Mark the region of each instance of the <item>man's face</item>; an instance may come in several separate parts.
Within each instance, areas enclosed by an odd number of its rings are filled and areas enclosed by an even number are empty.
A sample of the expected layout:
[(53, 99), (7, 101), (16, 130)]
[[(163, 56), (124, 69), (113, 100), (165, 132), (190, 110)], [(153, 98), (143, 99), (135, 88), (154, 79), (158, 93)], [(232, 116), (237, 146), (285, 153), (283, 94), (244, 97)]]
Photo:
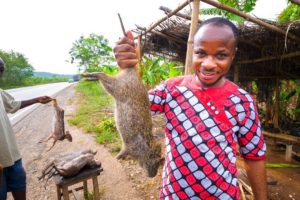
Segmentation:
[(219, 26), (208, 24), (200, 28), (196, 34), (194, 38), (193, 66), (193, 68), (200, 82), (205, 86), (211, 87), (212, 86), (220, 86), (225, 79), (224, 76), (228, 71), (229, 69), (235, 54), (235, 40), (233, 32), (230, 27), (226, 26)]

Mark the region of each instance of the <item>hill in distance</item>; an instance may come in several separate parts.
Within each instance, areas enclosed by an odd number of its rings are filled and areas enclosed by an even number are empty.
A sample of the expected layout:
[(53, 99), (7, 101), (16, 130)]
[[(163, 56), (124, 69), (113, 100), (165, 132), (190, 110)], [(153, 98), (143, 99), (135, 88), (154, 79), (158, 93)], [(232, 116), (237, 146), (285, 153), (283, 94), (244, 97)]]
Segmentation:
[(71, 79), (73, 78), (74, 74), (58, 74), (47, 72), (34, 72), (34, 76), (39, 77), (49, 78), (58, 77), (62, 77), (66, 78)]

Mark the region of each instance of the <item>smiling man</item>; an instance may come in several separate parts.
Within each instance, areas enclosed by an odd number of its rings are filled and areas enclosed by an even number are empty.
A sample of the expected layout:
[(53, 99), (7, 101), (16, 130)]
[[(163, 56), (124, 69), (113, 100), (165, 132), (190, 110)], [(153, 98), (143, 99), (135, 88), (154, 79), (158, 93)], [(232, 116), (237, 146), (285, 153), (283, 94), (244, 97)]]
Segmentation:
[[(264, 164), (266, 145), (261, 131), (261, 127), (255, 102), (251, 95), (227, 79), (226, 75), (231, 65), (235, 55), (238, 38), (238, 30), (235, 25), (226, 19), (217, 17), (206, 20), (198, 27), (194, 40), (193, 68), (195, 73), (191, 75), (173, 78), (163, 82), (148, 93), (151, 104), (151, 110), (153, 114), (164, 113), (166, 118), (165, 134), (166, 138), (166, 153), (160, 199), (219, 199), (223, 200), (232, 199), (240, 199), (240, 193), (237, 176), (238, 172), (236, 162), (238, 150), (245, 161), (246, 169), (256, 200), (267, 200), (266, 183), (266, 174)], [(133, 67), (138, 61), (131, 33), (127, 33), (127, 37), (123, 37), (117, 44), (114, 51), (118, 64), (121, 68)]]

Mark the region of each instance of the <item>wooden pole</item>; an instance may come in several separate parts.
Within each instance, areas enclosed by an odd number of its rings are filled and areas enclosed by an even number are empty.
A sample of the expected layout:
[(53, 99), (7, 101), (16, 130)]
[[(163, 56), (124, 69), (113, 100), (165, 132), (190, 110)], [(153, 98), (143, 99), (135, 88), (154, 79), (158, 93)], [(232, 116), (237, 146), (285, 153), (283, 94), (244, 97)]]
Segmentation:
[(276, 80), (275, 99), (274, 111), (273, 122), (274, 128), (279, 128), (279, 120), (280, 104), (280, 82), (278, 78)]
[[(232, 13), (237, 15), (249, 21), (253, 22), (270, 30), (275, 31), (286, 36), (286, 31), (283, 30), (273, 25), (267, 23), (263, 21), (251, 16), (231, 7), (224, 4), (222, 4), (213, 0), (201, 0), (201, 1), (216, 7), (220, 9), (225, 10)], [(300, 42), (300, 38), (294, 35), (295, 34), (288, 33), (288, 37), (298, 42)]]
[(189, 4), (190, 2), (190, 0), (186, 0), (186, 1), (177, 7), (177, 8), (167, 15), (160, 19), (152, 25), (143, 33), (141, 34), (143, 35), (149, 32), (161, 23), (177, 13), (179, 11)]
[(262, 62), (272, 60), (280, 59), (284, 59), (300, 56), (300, 51), (295, 51), (297, 52), (294, 52), (286, 54), (279, 56), (280, 55), (271, 56), (260, 58), (248, 60), (240, 61), (236, 62), (239, 64), (246, 64)]
[(198, 21), (200, 0), (194, 0), (193, 3), (192, 18), (190, 28), (189, 36), (188, 40), (186, 56), (185, 69), (185, 75), (191, 74), (192, 59), (193, 55), (193, 51), (194, 35), (197, 27)]
[(234, 83), (238, 84), (239, 78), (239, 69), (240, 65), (239, 64), (235, 64), (234, 66), (234, 70), (233, 81)]

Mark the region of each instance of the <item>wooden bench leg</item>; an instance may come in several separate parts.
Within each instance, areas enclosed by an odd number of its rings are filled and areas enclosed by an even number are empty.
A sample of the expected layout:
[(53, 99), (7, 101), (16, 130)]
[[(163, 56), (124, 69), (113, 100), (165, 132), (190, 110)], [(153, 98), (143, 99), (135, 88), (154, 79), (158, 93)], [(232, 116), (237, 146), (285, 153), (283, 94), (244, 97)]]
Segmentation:
[(63, 199), (65, 200), (69, 200), (69, 194), (68, 187), (66, 186), (62, 186), (63, 195)]
[(290, 144), (287, 144), (286, 147), (286, 152), (285, 157), (286, 161), (290, 162), (292, 159), (292, 146), (294, 145)]
[(72, 193), (75, 199), (76, 200), (80, 200), (80, 198), (78, 194), (75, 189), (72, 189)]
[(100, 200), (99, 188), (97, 176), (95, 177), (93, 177), (93, 189), (94, 191), (93, 190), (94, 194), (94, 200)]
[(83, 182), (84, 198), (87, 199), (88, 199), (88, 193), (87, 180)]
[(61, 200), (61, 190), (59, 186), (56, 186), (57, 192), (57, 199), (60, 200)]

